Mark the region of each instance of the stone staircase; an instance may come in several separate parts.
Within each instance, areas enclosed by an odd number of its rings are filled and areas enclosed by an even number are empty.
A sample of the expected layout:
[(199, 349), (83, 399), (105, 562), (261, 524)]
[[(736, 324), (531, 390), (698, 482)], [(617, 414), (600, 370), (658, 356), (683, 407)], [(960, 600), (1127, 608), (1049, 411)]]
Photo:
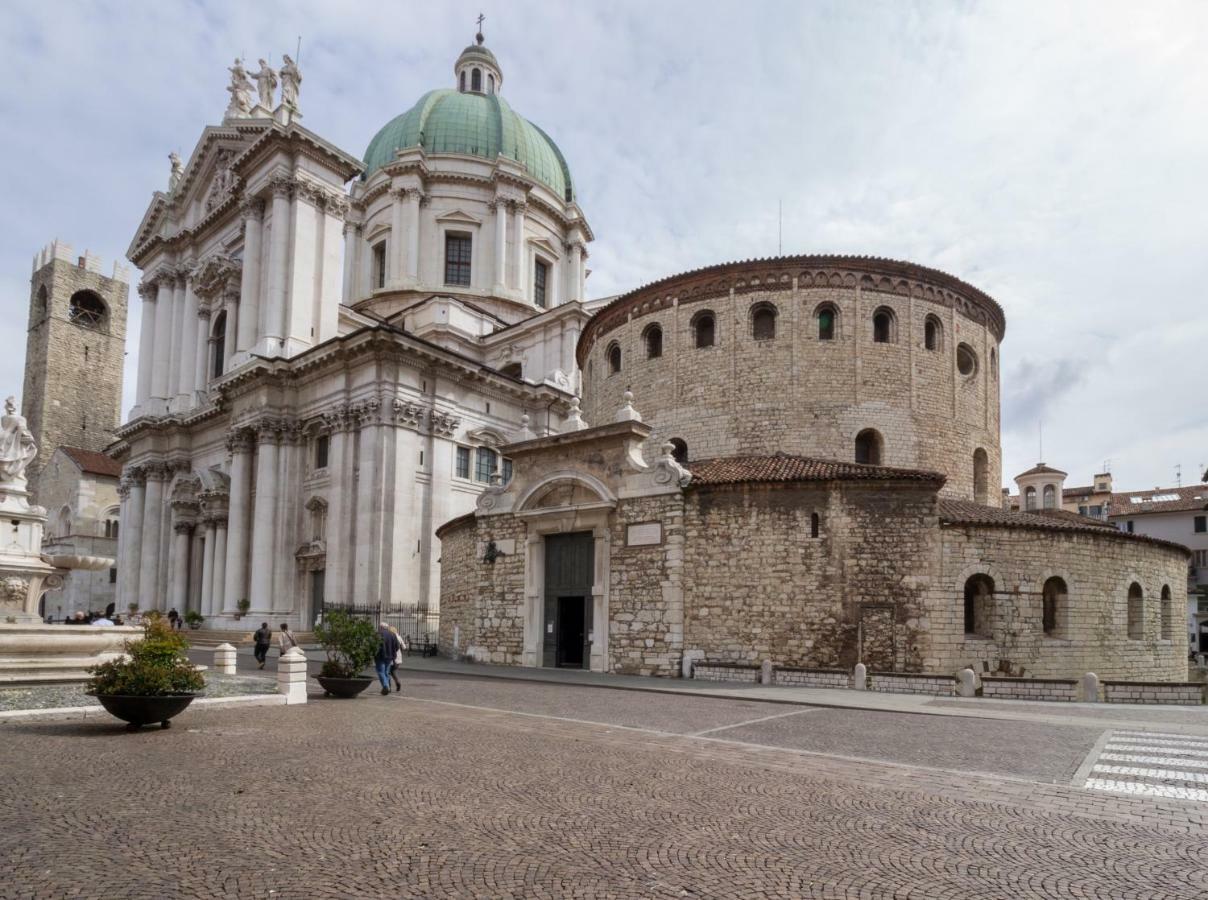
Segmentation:
[[(253, 645), (254, 626), (245, 630), (184, 629), (183, 633), (192, 647), (199, 649), (210, 649), (222, 643), (229, 643), (237, 647)], [(298, 642), (304, 646), (313, 645), (315, 641), (314, 632), (296, 632), (292, 634)], [(273, 646), (276, 647), (276, 630), (274, 630), (273, 641)]]

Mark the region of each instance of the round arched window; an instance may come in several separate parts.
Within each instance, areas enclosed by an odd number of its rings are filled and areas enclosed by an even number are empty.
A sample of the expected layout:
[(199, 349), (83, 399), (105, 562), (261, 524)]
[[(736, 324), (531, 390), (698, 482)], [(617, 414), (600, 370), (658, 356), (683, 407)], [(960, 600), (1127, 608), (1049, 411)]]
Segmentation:
[(969, 376), (975, 374), (977, 367), (977, 358), (975, 352), (968, 344), (960, 343), (957, 349), (957, 364), (958, 370), (962, 375)]
[(103, 325), (107, 311), (103, 301), (95, 294), (89, 291), (79, 291), (70, 298), (68, 316), (71, 323), (87, 328), (99, 328)]

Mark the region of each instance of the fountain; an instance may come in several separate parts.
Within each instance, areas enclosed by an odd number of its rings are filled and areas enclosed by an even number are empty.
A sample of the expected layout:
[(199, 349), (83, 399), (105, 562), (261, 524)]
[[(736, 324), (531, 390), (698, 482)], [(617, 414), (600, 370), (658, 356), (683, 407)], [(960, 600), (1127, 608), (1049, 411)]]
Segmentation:
[(24, 472), (38, 451), (25, 419), (16, 413), (15, 402), (10, 396), (0, 421), (0, 540), (0, 683), (63, 681), (85, 680), (87, 667), (122, 655), (126, 639), (139, 636), (141, 629), (127, 627), (45, 625), (38, 611), (43, 593), (60, 586), (69, 569), (103, 569), (113, 565), (113, 560), (96, 557), (42, 557), (41, 547), (46, 510), (30, 505)]

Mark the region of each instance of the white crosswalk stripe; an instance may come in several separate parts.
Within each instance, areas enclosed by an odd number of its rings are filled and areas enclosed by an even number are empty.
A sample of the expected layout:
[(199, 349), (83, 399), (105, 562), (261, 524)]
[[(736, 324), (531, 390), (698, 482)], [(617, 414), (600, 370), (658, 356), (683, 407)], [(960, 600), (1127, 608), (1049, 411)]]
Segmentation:
[(1110, 734), (1093, 760), (1088, 759), (1082, 770), (1086, 776), (1082, 786), (1091, 790), (1155, 798), (1165, 798), (1208, 803), (1208, 738), (1170, 733), (1118, 731)]

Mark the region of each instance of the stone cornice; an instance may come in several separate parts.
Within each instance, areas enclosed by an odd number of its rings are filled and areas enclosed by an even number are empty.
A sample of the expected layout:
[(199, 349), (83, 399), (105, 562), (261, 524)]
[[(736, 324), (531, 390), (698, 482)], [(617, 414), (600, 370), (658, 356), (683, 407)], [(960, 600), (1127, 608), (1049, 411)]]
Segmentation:
[(1005, 316), (999, 304), (982, 291), (947, 273), (909, 262), (873, 257), (830, 255), (813, 255), (770, 258), (724, 263), (663, 278), (622, 295), (598, 312), (585, 327), (575, 351), (580, 368), (585, 366), (587, 353), (596, 340), (632, 318), (670, 307), (674, 301), (681, 305), (727, 297), (730, 291), (742, 293), (823, 287), (859, 288), (906, 297), (914, 296), (953, 308), (970, 319), (984, 323), (1000, 342), (1005, 334)]

